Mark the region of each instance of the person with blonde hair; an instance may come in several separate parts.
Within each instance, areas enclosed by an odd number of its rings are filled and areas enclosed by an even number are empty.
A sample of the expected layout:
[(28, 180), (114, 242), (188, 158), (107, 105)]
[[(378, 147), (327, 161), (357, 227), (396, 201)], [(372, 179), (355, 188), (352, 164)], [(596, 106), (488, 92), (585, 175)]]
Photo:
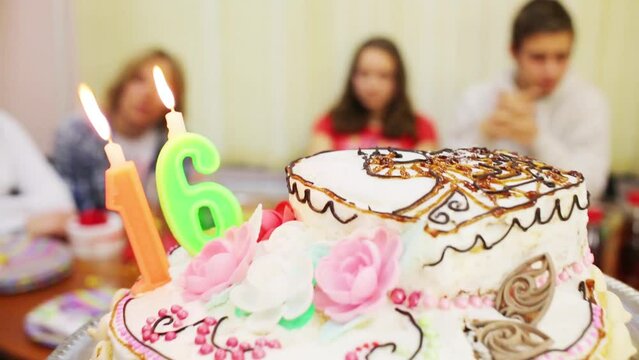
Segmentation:
[[(156, 91), (152, 73), (153, 66), (157, 65), (161, 67), (175, 96), (177, 109), (184, 112), (184, 78), (179, 64), (172, 56), (162, 50), (152, 50), (135, 58), (124, 67), (108, 91), (107, 100), (102, 107), (113, 131), (113, 139), (122, 145), (126, 158), (135, 162), (147, 195), (153, 206), (157, 205), (154, 174), (156, 161), (159, 151), (166, 140), (166, 126), (164, 120), (165, 109)], [(104, 208), (104, 173), (109, 164), (103, 149), (105, 142), (96, 133), (86, 118), (82, 116), (72, 118), (61, 126), (57, 133), (55, 144), (54, 159), (55, 167), (71, 188), (77, 206), (80, 211)]]

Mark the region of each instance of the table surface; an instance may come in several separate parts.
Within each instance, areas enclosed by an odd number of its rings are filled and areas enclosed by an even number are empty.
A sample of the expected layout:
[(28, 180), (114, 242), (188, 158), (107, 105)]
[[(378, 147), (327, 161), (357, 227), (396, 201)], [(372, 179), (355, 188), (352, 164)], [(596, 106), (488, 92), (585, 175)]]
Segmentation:
[(56, 284), (46, 288), (18, 295), (0, 295), (0, 345), (0, 359), (5, 357), (29, 360), (34, 359), (45, 359), (53, 350), (31, 341), (26, 335), (23, 329), (23, 323), (27, 313), (41, 303), (67, 291), (85, 288), (92, 283), (96, 282), (100, 285), (108, 285), (118, 288), (131, 286), (138, 276), (138, 271), (134, 264), (124, 264), (118, 259), (112, 260), (90, 261), (76, 260), (70, 277)]

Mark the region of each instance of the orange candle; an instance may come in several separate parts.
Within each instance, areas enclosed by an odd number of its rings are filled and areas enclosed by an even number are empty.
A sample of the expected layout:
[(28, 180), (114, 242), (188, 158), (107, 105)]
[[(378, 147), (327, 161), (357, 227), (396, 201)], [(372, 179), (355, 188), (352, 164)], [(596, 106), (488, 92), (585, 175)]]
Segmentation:
[(121, 147), (111, 141), (111, 132), (108, 122), (100, 110), (91, 90), (82, 83), (79, 88), (80, 99), (90, 121), (100, 136), (108, 142), (104, 149), (111, 165), (105, 174), (106, 200), (107, 208), (120, 213), (142, 278), (132, 287), (133, 295), (152, 290), (170, 281), (167, 257), (155, 225), (149, 205), (136, 168), (133, 162), (125, 160)]

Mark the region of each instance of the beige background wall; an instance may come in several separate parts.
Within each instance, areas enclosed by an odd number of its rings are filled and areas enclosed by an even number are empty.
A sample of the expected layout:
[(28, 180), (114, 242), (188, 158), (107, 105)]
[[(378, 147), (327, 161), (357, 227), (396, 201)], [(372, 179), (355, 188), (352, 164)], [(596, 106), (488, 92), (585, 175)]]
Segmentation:
[(40, 146), (47, 152), (52, 146), (53, 134), (61, 117), (74, 106), (75, 100), (73, 90), (77, 81), (77, 67), (75, 61), (76, 56), (73, 25), (75, 24), (72, 3), (66, 0), (54, 1), (30, 1), (0, 0), (0, 107), (10, 112), (24, 124)]
[[(150, 46), (161, 46), (181, 57), (188, 74), (188, 127), (210, 137), (217, 143), (226, 162), (264, 165), (279, 168), (292, 158), (303, 154), (312, 121), (329, 107), (341, 91), (347, 66), (355, 46), (370, 35), (380, 34), (392, 36), (401, 46), (409, 70), (411, 95), (418, 109), (432, 116), (444, 134), (461, 91), (471, 83), (487, 79), (510, 66), (507, 48), (512, 16), (523, 1), (501, 0), (476, 1), (472, 0), (441, 1), (395, 0), (316, 0), (220, 1), (117, 0), (103, 1), (65, 0), (74, 11), (70, 27), (75, 29), (79, 78), (89, 83), (102, 95), (116, 71), (128, 57)], [(639, 171), (639, 40), (639, 2), (634, 0), (565, 0), (573, 15), (578, 33), (574, 62), (575, 70), (602, 88), (613, 110), (613, 168), (617, 171)], [(0, 81), (0, 104), (10, 84)]]

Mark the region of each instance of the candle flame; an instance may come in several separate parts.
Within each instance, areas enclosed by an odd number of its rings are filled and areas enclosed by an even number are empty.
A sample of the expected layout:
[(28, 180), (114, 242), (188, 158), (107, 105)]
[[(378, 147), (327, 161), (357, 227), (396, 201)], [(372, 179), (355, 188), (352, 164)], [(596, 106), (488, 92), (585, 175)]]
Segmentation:
[(101, 111), (92, 90), (85, 84), (81, 83), (78, 87), (78, 93), (85, 112), (94, 128), (97, 132), (99, 136), (105, 140), (110, 140), (111, 136), (111, 130), (108, 121)]
[(157, 91), (164, 105), (169, 109), (173, 110), (175, 106), (175, 100), (170, 88), (163, 73), (161, 69), (157, 64), (153, 68), (153, 75)]

